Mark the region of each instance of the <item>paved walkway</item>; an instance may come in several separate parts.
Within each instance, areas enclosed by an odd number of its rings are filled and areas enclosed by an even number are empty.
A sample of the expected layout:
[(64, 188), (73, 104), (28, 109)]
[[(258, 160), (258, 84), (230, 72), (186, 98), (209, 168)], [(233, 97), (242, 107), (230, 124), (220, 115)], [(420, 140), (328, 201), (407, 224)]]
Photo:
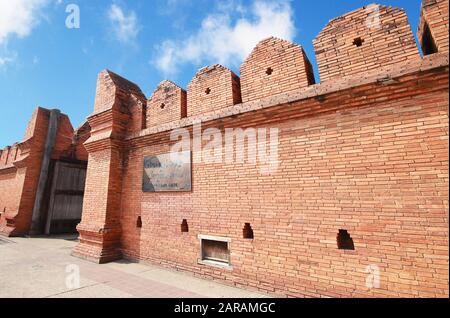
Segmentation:
[(224, 285), (212, 281), (200, 279), (185, 273), (165, 269), (160, 267), (122, 261), (101, 265), (92, 263), (70, 256), (70, 252), (76, 243), (76, 237), (72, 236), (37, 238), (7, 238), (0, 236), (0, 298), (11, 297), (51, 297), (90, 298), (97, 297), (130, 298), (134, 297), (157, 298), (196, 298), (201, 297), (224, 298), (255, 298), (266, 297), (266, 295)]

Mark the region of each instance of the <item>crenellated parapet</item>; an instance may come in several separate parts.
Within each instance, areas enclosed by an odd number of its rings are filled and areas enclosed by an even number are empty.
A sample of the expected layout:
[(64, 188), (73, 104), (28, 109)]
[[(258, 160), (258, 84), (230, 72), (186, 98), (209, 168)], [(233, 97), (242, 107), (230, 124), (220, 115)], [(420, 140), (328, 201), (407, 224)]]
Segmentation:
[[(270, 37), (258, 43), (240, 67), (240, 78), (228, 68), (218, 64), (202, 68), (197, 72), (188, 85), (186, 90), (168, 80), (161, 82), (148, 100), (137, 85), (107, 70), (99, 74), (93, 115), (90, 120), (94, 132), (87, 144), (89, 145), (107, 136), (107, 130), (101, 122), (107, 122), (109, 115), (115, 123), (113, 139), (117, 140), (126, 135), (137, 135), (146, 128), (153, 129), (158, 126), (213, 113), (229, 108), (242, 103), (247, 103), (304, 90), (313, 89), (317, 86), (313, 68), (302, 46), (279, 38)], [(331, 20), (313, 41), (321, 83), (330, 84), (329, 80), (349, 78), (357, 82), (371, 72), (381, 72), (388, 67), (402, 65), (407, 68), (412, 64), (420, 63), (421, 57), (404, 9), (383, 5), (371, 4)], [(418, 35), (425, 54), (439, 52), (448, 54), (448, 2), (440, 0), (424, 0), (422, 7), (422, 12)], [(101, 135), (95, 133), (95, 126), (101, 127)]]
[(291, 91), (311, 85), (315, 83), (314, 74), (312, 66), (302, 47), (288, 41), (272, 37), (259, 42), (241, 66), (240, 70), (241, 74), (241, 81), (242, 101), (246, 102)]
[[(331, 80), (337, 80), (341, 78), (352, 79), (357, 82), (369, 73), (382, 72), (387, 68), (402, 65), (407, 68), (412, 64), (420, 63), (421, 57), (404, 9), (384, 5), (370, 4), (331, 20), (313, 41), (321, 83), (316, 83), (313, 67), (301, 45), (274, 37), (267, 38), (258, 43), (240, 67), (240, 77), (224, 66), (217, 64), (200, 69), (189, 83), (186, 90), (168, 80), (162, 81), (157, 87), (148, 101), (137, 85), (108, 70), (101, 72), (98, 77), (94, 111), (89, 121), (93, 129), (93, 134), (87, 143), (88, 147), (111, 136), (116, 141), (130, 135), (138, 135), (145, 129), (173, 123), (185, 118), (190, 119), (224, 110), (239, 104), (253, 102), (285, 94), (291, 94), (304, 90), (314, 90), (314, 87), (332, 84)], [(441, 0), (424, 0), (418, 35), (425, 54), (440, 52), (448, 54), (448, 2)], [(108, 130), (104, 125), (109, 121), (111, 126)]]
[(12, 167), (14, 162), (19, 154), (19, 148), (18, 144), (13, 144), (15, 145), (5, 147), (0, 153), (0, 169), (7, 167)]
[(171, 81), (165, 80), (158, 85), (158, 86), (147, 103), (147, 126), (151, 127), (167, 123), (178, 120), (187, 116), (187, 92), (183, 89)]
[(381, 67), (420, 59), (420, 55), (405, 12), (401, 8), (372, 4), (331, 20), (315, 39), (314, 44), (320, 77), (322, 82), (335, 78), (353, 76), (363, 76), (364, 72)]
[(446, 0), (424, 0), (422, 3), (421, 13), (417, 35), (424, 55), (427, 55), (440, 52), (441, 53), (449, 53), (449, 2)]
[(239, 77), (230, 70), (223, 66), (218, 64), (200, 69), (188, 85), (187, 100), (187, 116), (194, 116), (215, 111), (241, 103), (241, 93)]

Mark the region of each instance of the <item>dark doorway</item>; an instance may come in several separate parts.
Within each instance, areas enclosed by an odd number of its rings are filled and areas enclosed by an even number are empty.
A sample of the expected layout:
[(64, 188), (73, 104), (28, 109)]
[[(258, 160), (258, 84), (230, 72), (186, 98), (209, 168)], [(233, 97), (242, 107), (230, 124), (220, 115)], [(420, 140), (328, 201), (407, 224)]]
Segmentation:
[(48, 195), (48, 204), (47, 215), (45, 224), (44, 233), (48, 235), (53, 234), (57, 234), (76, 233), (76, 227), (81, 220), (84, 192), (86, 177), (86, 163), (74, 163), (70, 162), (56, 161), (54, 167)]

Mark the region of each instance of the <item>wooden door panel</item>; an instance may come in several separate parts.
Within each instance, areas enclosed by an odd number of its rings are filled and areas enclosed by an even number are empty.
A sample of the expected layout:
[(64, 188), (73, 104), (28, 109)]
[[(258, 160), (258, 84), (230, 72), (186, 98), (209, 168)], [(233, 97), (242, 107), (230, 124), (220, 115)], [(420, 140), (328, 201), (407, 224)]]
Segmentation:
[(46, 227), (46, 234), (67, 233), (74, 232), (76, 226), (81, 220), (82, 209), (86, 174), (86, 166), (72, 163), (57, 162), (55, 166), (55, 171), (51, 191), (49, 210)]

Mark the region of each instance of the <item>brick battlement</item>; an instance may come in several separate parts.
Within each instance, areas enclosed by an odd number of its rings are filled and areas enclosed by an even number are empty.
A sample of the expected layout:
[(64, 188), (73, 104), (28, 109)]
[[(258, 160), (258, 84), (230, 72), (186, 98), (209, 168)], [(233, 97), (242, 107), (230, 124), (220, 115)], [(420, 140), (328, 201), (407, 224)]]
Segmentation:
[[(362, 76), (356, 76), (338, 79), (334, 81), (312, 85), (299, 89), (284, 93), (278, 94), (257, 100), (238, 104), (228, 108), (216, 111), (203, 113), (199, 115), (150, 126), (146, 129), (127, 136), (126, 140), (142, 139), (163, 132), (167, 132), (179, 128), (188, 127), (197, 122), (202, 122), (204, 123), (229, 117), (235, 118), (239, 114), (252, 113), (265, 109), (269, 109), (275, 106), (287, 105), (309, 99), (318, 99), (327, 95), (353, 89), (358, 90), (358, 87), (366, 88), (369, 84), (379, 88), (387, 85), (397, 83), (400, 78), (410, 76), (413, 81), (413, 76), (418, 76), (418, 74), (428, 72), (434, 72), (440, 69), (444, 72), (448, 71), (449, 61), (449, 55), (445, 53), (427, 56), (423, 59), (411, 61), (406, 63), (385, 66), (378, 69), (367, 72)], [(286, 112), (290, 117), (301, 116), (301, 112), (296, 114), (293, 110), (286, 109)], [(372, 100), (368, 99), (357, 105), (359, 106), (372, 102)], [(266, 124), (271, 120), (265, 119)], [(442, 88), (436, 86), (437, 90)], [(434, 89), (431, 86), (429, 90)]]
[(186, 91), (170, 81), (167, 80), (160, 83), (150, 99), (148, 100), (147, 107), (147, 127), (153, 127), (163, 123), (167, 123), (187, 116), (187, 95)]
[(223, 66), (218, 64), (200, 69), (188, 85), (187, 94), (187, 115), (191, 116), (232, 106), (241, 102), (241, 94), (239, 77), (230, 70)]
[(241, 66), (242, 101), (245, 102), (275, 95), (279, 93), (291, 91), (314, 84), (315, 82), (312, 66), (302, 47), (296, 44), (277, 38), (271, 37), (260, 42)]
[(360, 74), (369, 70), (376, 69), (384, 65), (403, 63), (413, 59), (419, 59), (420, 55), (404, 10), (397, 8), (372, 4), (344, 15), (331, 21), (314, 40), (314, 44), (320, 76), (322, 82), (332, 79)]
[[(350, 82), (364, 81), (368, 74), (385, 74), (384, 68), (406, 68), (410, 65), (420, 65), (422, 61), (404, 10), (389, 6), (371, 4), (331, 20), (314, 40), (314, 44), (321, 82), (319, 86), (315, 85), (316, 81), (308, 58), (302, 47), (297, 44), (274, 37), (261, 40), (241, 66), (241, 78), (225, 67), (216, 64), (199, 70), (188, 85), (187, 91), (170, 81), (161, 82), (148, 101), (137, 85), (107, 70), (99, 74), (98, 89), (93, 115), (117, 105), (125, 108), (124, 113), (131, 114), (133, 119), (126, 129), (127, 133), (138, 134), (143, 130), (179, 121), (184, 118), (198, 117), (214, 112), (222, 112), (241, 104), (303, 90), (308, 91), (308, 87), (321, 87), (330, 80), (341, 82), (341, 78), (348, 78)], [(418, 33), (420, 42), (426, 55), (430, 53), (448, 53), (448, 2), (439, 0), (434, 0), (423, 3), (420, 25)]]

